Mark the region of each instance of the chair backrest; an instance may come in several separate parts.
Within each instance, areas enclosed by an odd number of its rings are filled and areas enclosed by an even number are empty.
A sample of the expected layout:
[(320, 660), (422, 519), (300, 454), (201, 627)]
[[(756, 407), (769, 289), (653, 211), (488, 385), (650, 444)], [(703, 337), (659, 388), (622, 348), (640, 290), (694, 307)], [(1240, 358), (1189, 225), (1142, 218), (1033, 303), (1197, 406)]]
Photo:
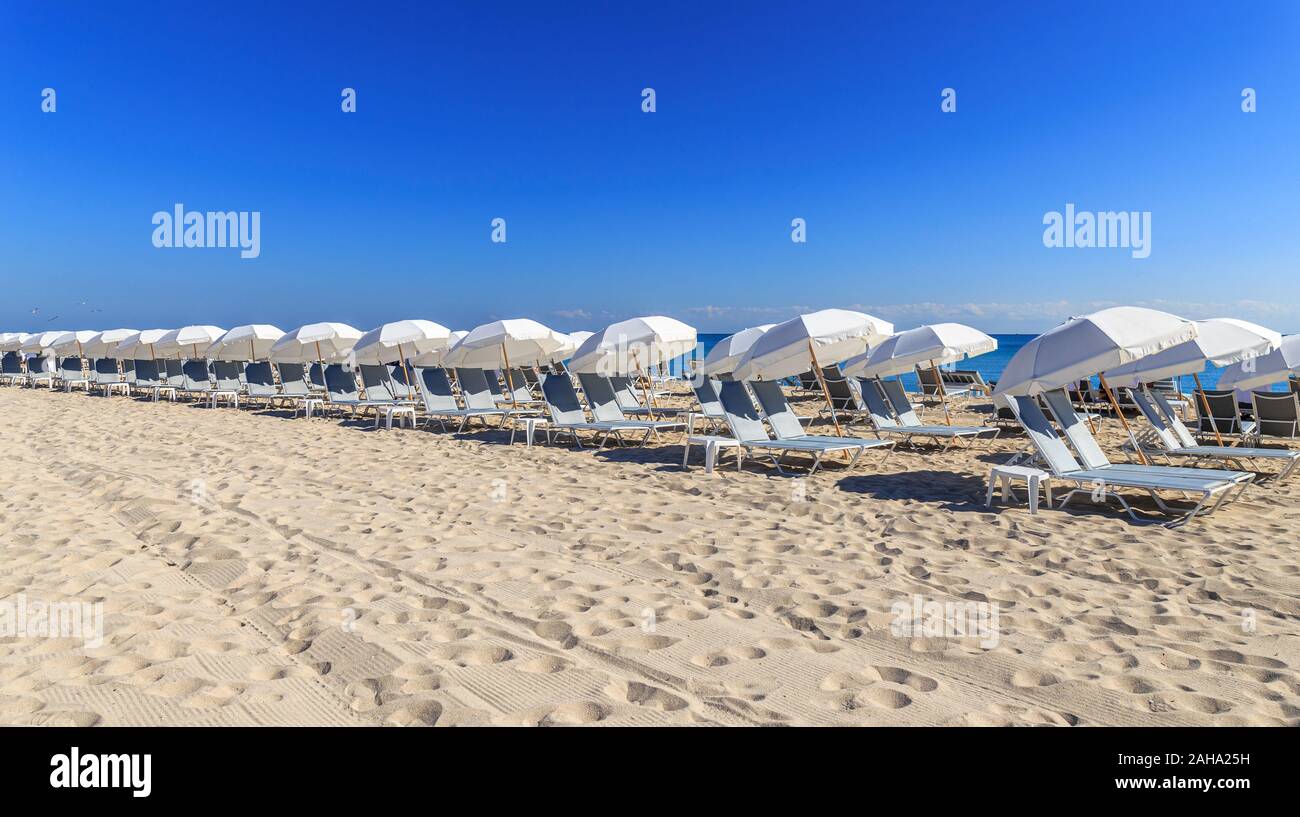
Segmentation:
[(1157, 410), (1150, 397), (1150, 392), (1145, 388), (1131, 390), (1132, 398), (1156, 434), (1164, 448), (1169, 451), (1175, 451), (1180, 447), (1180, 443), (1166, 421)]
[(833, 407), (837, 409), (853, 409), (858, 407), (858, 401), (850, 386), (848, 379), (844, 376), (838, 365), (823, 367), (823, 374)]
[(1253, 391), (1252, 398), (1255, 419), (1257, 424), (1256, 432), (1262, 436), (1293, 439), (1300, 435), (1300, 398), (1293, 392), (1278, 393), (1259, 391)]
[(545, 378), (542, 383), (543, 397), (546, 403), (552, 422), (561, 425), (582, 425), (587, 423), (586, 416), (572, 382), (568, 376), (560, 375)]
[(513, 368), (509, 370), (506, 382), (510, 399), (516, 404), (533, 402), (534, 398), (528, 387), (528, 380), (522, 369)]
[(206, 391), (211, 388), (210, 377), (210, 371), (206, 359), (191, 359), (185, 361), (182, 366), (183, 387), (187, 390)]
[(930, 395), (938, 394), (939, 388), (939, 380), (940, 376), (934, 369), (917, 366), (916, 371), (921, 387), (923, 394)]
[(624, 421), (626, 417), (618, 404), (615, 391), (608, 378), (592, 373), (580, 373), (578, 376), (589, 407), (595, 420), (607, 422)]
[(162, 385), (162, 380), (160, 375), (157, 361), (152, 359), (138, 359), (134, 360), (135, 382), (139, 385), (145, 387), (152, 387)]
[(164, 362), (164, 369), (166, 377), (167, 385), (174, 387), (180, 387), (184, 385), (184, 380), (183, 364), (179, 359), (167, 358)]
[(217, 389), (225, 391), (233, 391), (238, 392), (243, 384), (241, 377), (244, 373), (243, 364), (236, 361), (217, 361), (212, 365)]
[(526, 382), (530, 385), (540, 385), (539, 373), (537, 369), (532, 367), (528, 367), (521, 370), (524, 376)]
[[(1212, 432), (1216, 430), (1221, 433), (1238, 434), (1242, 431), (1239, 407), (1234, 390), (1207, 390), (1202, 392), (1198, 390), (1194, 396), (1198, 412), (1198, 427), (1203, 432)], [(1203, 416), (1203, 410), (1208, 403), (1209, 416)]]
[(387, 364), (389, 375), (388, 385), (395, 398), (401, 400), (414, 400), (416, 396), (416, 390), (413, 384), (408, 382), (409, 363), (405, 366), (400, 362), (396, 364)]
[(63, 359), (60, 365), (61, 375), (65, 380), (79, 381), (84, 379), (82, 361), (80, 357), (68, 356)]
[[(495, 377), (495, 372), (491, 376), (482, 368), (456, 368), (455, 372), (466, 407), (470, 409), (481, 410), (493, 410), (498, 409), (491, 384)], [(495, 394), (501, 393), (498, 387)]]
[(415, 369), (421, 385), (420, 390), (425, 408), (428, 412), (442, 412), (459, 410), (460, 406), (457, 401), (445, 368), (441, 367), (429, 367)]
[(99, 358), (94, 361), (94, 366), (97, 382), (101, 384), (123, 382), (122, 376), (119, 371), (117, 360), (112, 358)]
[(720, 382), (719, 399), (733, 436), (738, 440), (744, 442), (767, 442), (771, 440), (764, 426), (760, 415), (754, 405), (745, 383), (733, 380)]
[(311, 386), (321, 390), (325, 390), (327, 385), (323, 367), (319, 362), (312, 363), (307, 371)]
[(919, 426), (923, 425), (906, 395), (901, 381), (895, 378), (888, 380), (881, 379), (877, 381), (885, 393), (902, 426)]
[(624, 410), (635, 410), (645, 408), (632, 385), (631, 378), (624, 376), (611, 376), (607, 379), (613, 389), (617, 405)]
[(244, 368), (244, 377), (250, 396), (259, 397), (269, 397), (278, 395), (272, 363), (268, 361), (255, 361), (247, 364)]
[(484, 370), (485, 382), (491, 395), (496, 399), (505, 400), (505, 395), (501, 385), (501, 370), (493, 369), (491, 370)]
[(295, 362), (276, 363), (280, 376), (282, 391), (284, 395), (301, 397), (310, 395), (310, 391), (307, 381), (307, 369), (303, 363)]
[(721, 406), (718, 395), (717, 382), (710, 378), (701, 376), (692, 379), (692, 388), (699, 403), (702, 415), (709, 418), (726, 419)]
[(883, 392), (878, 378), (859, 378), (859, 392), (865, 404), (869, 418), (877, 429), (897, 428), (899, 424), (894, 417)]
[(376, 402), (392, 402), (395, 398), (395, 392), (391, 384), (391, 375), (388, 367), (383, 364), (359, 364), (361, 380), (366, 392), (366, 400)]
[(1080, 465), (1057, 435), (1050, 422), (1034, 398), (1026, 396), (1007, 397), (1007, 404), (1026, 433), (1035, 449), (1054, 474), (1063, 475), (1081, 470)]
[(325, 367), (323, 375), (330, 400), (334, 402), (350, 402), (359, 400), (359, 392), (356, 382), (356, 377), (353, 372), (345, 369), (342, 364), (334, 363)]
[(5, 352), (1, 361), (0, 359), (0, 373), (8, 375), (20, 374), (22, 372), (21, 365), (22, 360), (19, 352)]
[(748, 384), (762, 411), (772, 429), (774, 436), (778, 439), (794, 439), (807, 435), (797, 416), (791, 408), (778, 382), (772, 381), (752, 381)]
[(798, 380), (801, 388), (810, 391), (820, 391), (820, 385), (818, 380), (814, 371), (810, 370), (798, 375)]
[(1150, 395), (1168, 425), (1174, 434), (1181, 447), (1195, 447), (1197, 443), (1193, 435), (1179, 417), (1164, 392), (1154, 391)]
[(1110, 462), (1080, 416), (1076, 413), (1067, 393), (1062, 388), (1042, 394), (1066, 438), (1079, 456), (1080, 460), (1086, 468), (1093, 469), (1111, 466)]

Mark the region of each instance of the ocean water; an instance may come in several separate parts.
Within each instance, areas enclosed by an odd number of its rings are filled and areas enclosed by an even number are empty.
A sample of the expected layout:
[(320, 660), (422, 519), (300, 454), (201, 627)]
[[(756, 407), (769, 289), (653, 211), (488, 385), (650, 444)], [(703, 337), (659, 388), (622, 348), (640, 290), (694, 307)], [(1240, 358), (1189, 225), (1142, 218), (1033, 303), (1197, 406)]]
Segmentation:
[[(986, 381), (990, 382), (998, 380), (1007, 364), (1019, 349), (1036, 336), (1032, 334), (995, 334), (991, 336), (998, 340), (998, 348), (992, 352), (965, 360), (951, 368), (970, 369), (978, 371)], [(1222, 370), (1207, 366), (1201, 377), (1201, 382), (1206, 389), (1215, 388)], [(705, 355), (721, 340), (728, 334), (708, 334), (700, 333), (698, 337)], [(910, 391), (920, 390), (914, 373), (908, 373), (901, 376), (906, 389)], [(1191, 392), (1195, 385), (1191, 375), (1182, 377), (1182, 388), (1184, 392)], [(1274, 390), (1285, 390), (1285, 384), (1273, 386)]]

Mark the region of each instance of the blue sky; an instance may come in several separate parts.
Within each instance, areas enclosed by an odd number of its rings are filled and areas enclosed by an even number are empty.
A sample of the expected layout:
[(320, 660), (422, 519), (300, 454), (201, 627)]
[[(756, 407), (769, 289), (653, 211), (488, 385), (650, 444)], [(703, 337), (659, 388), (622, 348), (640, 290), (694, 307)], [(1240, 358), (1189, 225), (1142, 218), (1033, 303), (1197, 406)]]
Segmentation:
[[(194, 5), (6, 2), (0, 13), (0, 330), (272, 322), (286, 329), (314, 320), (341, 320), (365, 329), (386, 320), (421, 316), (461, 329), (498, 317), (532, 317), (562, 330), (595, 329), (632, 314), (670, 314), (708, 331), (729, 331), (828, 306), (861, 308), (906, 327), (933, 320), (962, 320), (989, 331), (1038, 331), (1095, 306), (1119, 302), (1161, 306), (1190, 317), (1243, 316), (1287, 332), (1300, 330), (1300, 232), (1295, 225), (1300, 184), (1300, 4), (1120, 3), (1069, 4), (877, 3), (508, 3), (314, 4), (296, 12), (261, 3)], [(190, 209), (260, 211), (261, 256), (242, 261), (236, 249), (155, 249), (151, 216), (180, 202)], [(1044, 248), (1042, 216), (1069, 203), (1082, 210), (1151, 211), (1151, 257), (1137, 260), (1125, 249)], [(340, 111), (342, 88), (357, 89), (357, 113)], [(489, 240), (494, 217), (507, 220), (507, 243)], [(941, 89), (957, 91), (957, 112), (941, 113)], [(807, 220), (807, 243), (789, 240), (795, 217)], [(1240, 110), (1246, 86), (1258, 92), (1258, 112)], [(656, 113), (640, 110), (645, 86), (656, 89)], [(57, 112), (40, 111), (45, 87), (57, 92)]]

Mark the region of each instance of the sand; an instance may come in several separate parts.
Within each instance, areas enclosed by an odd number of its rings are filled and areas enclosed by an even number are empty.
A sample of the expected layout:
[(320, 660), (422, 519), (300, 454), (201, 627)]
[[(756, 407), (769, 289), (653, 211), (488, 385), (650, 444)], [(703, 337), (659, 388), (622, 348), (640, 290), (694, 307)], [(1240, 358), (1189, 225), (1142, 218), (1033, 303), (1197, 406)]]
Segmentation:
[[(806, 479), (780, 478), (764, 467), (681, 470), (679, 437), (650, 448), (596, 453), (563, 446), (509, 447), (502, 432), (378, 431), (333, 419), (306, 420), (260, 412), (2, 388), (0, 398), (0, 599), (103, 601), (105, 639), (95, 647), (78, 638), (0, 637), (0, 724), (521, 725), (1300, 724), (1300, 510), (1300, 482), (1254, 489), (1236, 505), (1179, 530), (1132, 523), (1113, 509), (1030, 513), (1022, 503), (984, 508), (988, 466), (1027, 446), (1018, 434), (969, 451), (898, 451), (883, 465), (874, 451), (851, 473), (833, 467)], [(893, 607), (914, 599), (998, 605), (997, 638), (897, 631)], [(1101, 435), (1112, 455), (1121, 437), (1110, 420)], [(978, 422), (976, 399), (958, 417)]]

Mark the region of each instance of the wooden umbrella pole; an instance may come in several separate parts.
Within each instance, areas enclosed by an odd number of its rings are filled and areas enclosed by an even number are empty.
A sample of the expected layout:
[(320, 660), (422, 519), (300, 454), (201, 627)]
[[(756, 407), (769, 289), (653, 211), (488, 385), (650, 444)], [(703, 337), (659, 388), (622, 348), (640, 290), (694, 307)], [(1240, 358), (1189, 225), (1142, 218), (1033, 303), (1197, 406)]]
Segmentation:
[(843, 432), (838, 421), (838, 417), (825, 380), (824, 374), (816, 358), (814, 346), (810, 337), (807, 342), (814, 373), (817, 378), (823, 392), (824, 397), (830, 410), (835, 430), (837, 436), (844, 436)]
[(654, 411), (655, 406), (651, 395), (646, 386), (646, 379), (639, 363), (639, 358), (635, 349), (631, 349), (631, 353), (638, 379), (641, 381), (641, 388), (643, 392), (643, 397), (646, 401), (647, 408), (650, 410), (649, 416), (651, 420), (655, 419)]
[(1114, 394), (1104, 376), (1099, 374), (1099, 381), (1107, 396), (1126, 433), (1127, 433), (1141, 463), (1148, 466), (1150, 463), (1138, 443), (1120, 407)]
[(501, 344), (503, 358), (505, 363), (507, 384), (510, 394), (510, 402), (514, 404), (514, 389), (510, 363), (505, 342)]
[[(322, 368), (322, 380), (325, 387), (324, 393), (325, 395), (324, 399), (326, 403), (330, 402), (329, 390), (325, 373), (325, 363), (321, 351), (319, 341), (315, 341), (315, 346), (317, 353), (318, 361)], [(310, 383), (310, 369), (308, 369), (308, 380)]]
[(412, 394), (416, 386), (412, 381), (405, 354), (401, 343), (399, 341), (398, 346), (399, 358), (401, 362), (408, 394), (408, 396)]
[(951, 418), (946, 398), (946, 390), (942, 382), (942, 377), (939, 369), (932, 359), (930, 363), (932, 370), (935, 374), (938, 392), (944, 409), (946, 424), (952, 426)]
[[(1199, 379), (1199, 373), (1193, 373), (1193, 377), (1197, 392), (1200, 396), (1203, 409), (1207, 418), (1209, 418), (1211, 426), (1214, 431), (1217, 443), (1219, 447), (1223, 447), (1224, 445), (1217, 423), (1212, 416), (1207, 397)], [(1200, 408), (1197, 409), (1199, 414)]]

